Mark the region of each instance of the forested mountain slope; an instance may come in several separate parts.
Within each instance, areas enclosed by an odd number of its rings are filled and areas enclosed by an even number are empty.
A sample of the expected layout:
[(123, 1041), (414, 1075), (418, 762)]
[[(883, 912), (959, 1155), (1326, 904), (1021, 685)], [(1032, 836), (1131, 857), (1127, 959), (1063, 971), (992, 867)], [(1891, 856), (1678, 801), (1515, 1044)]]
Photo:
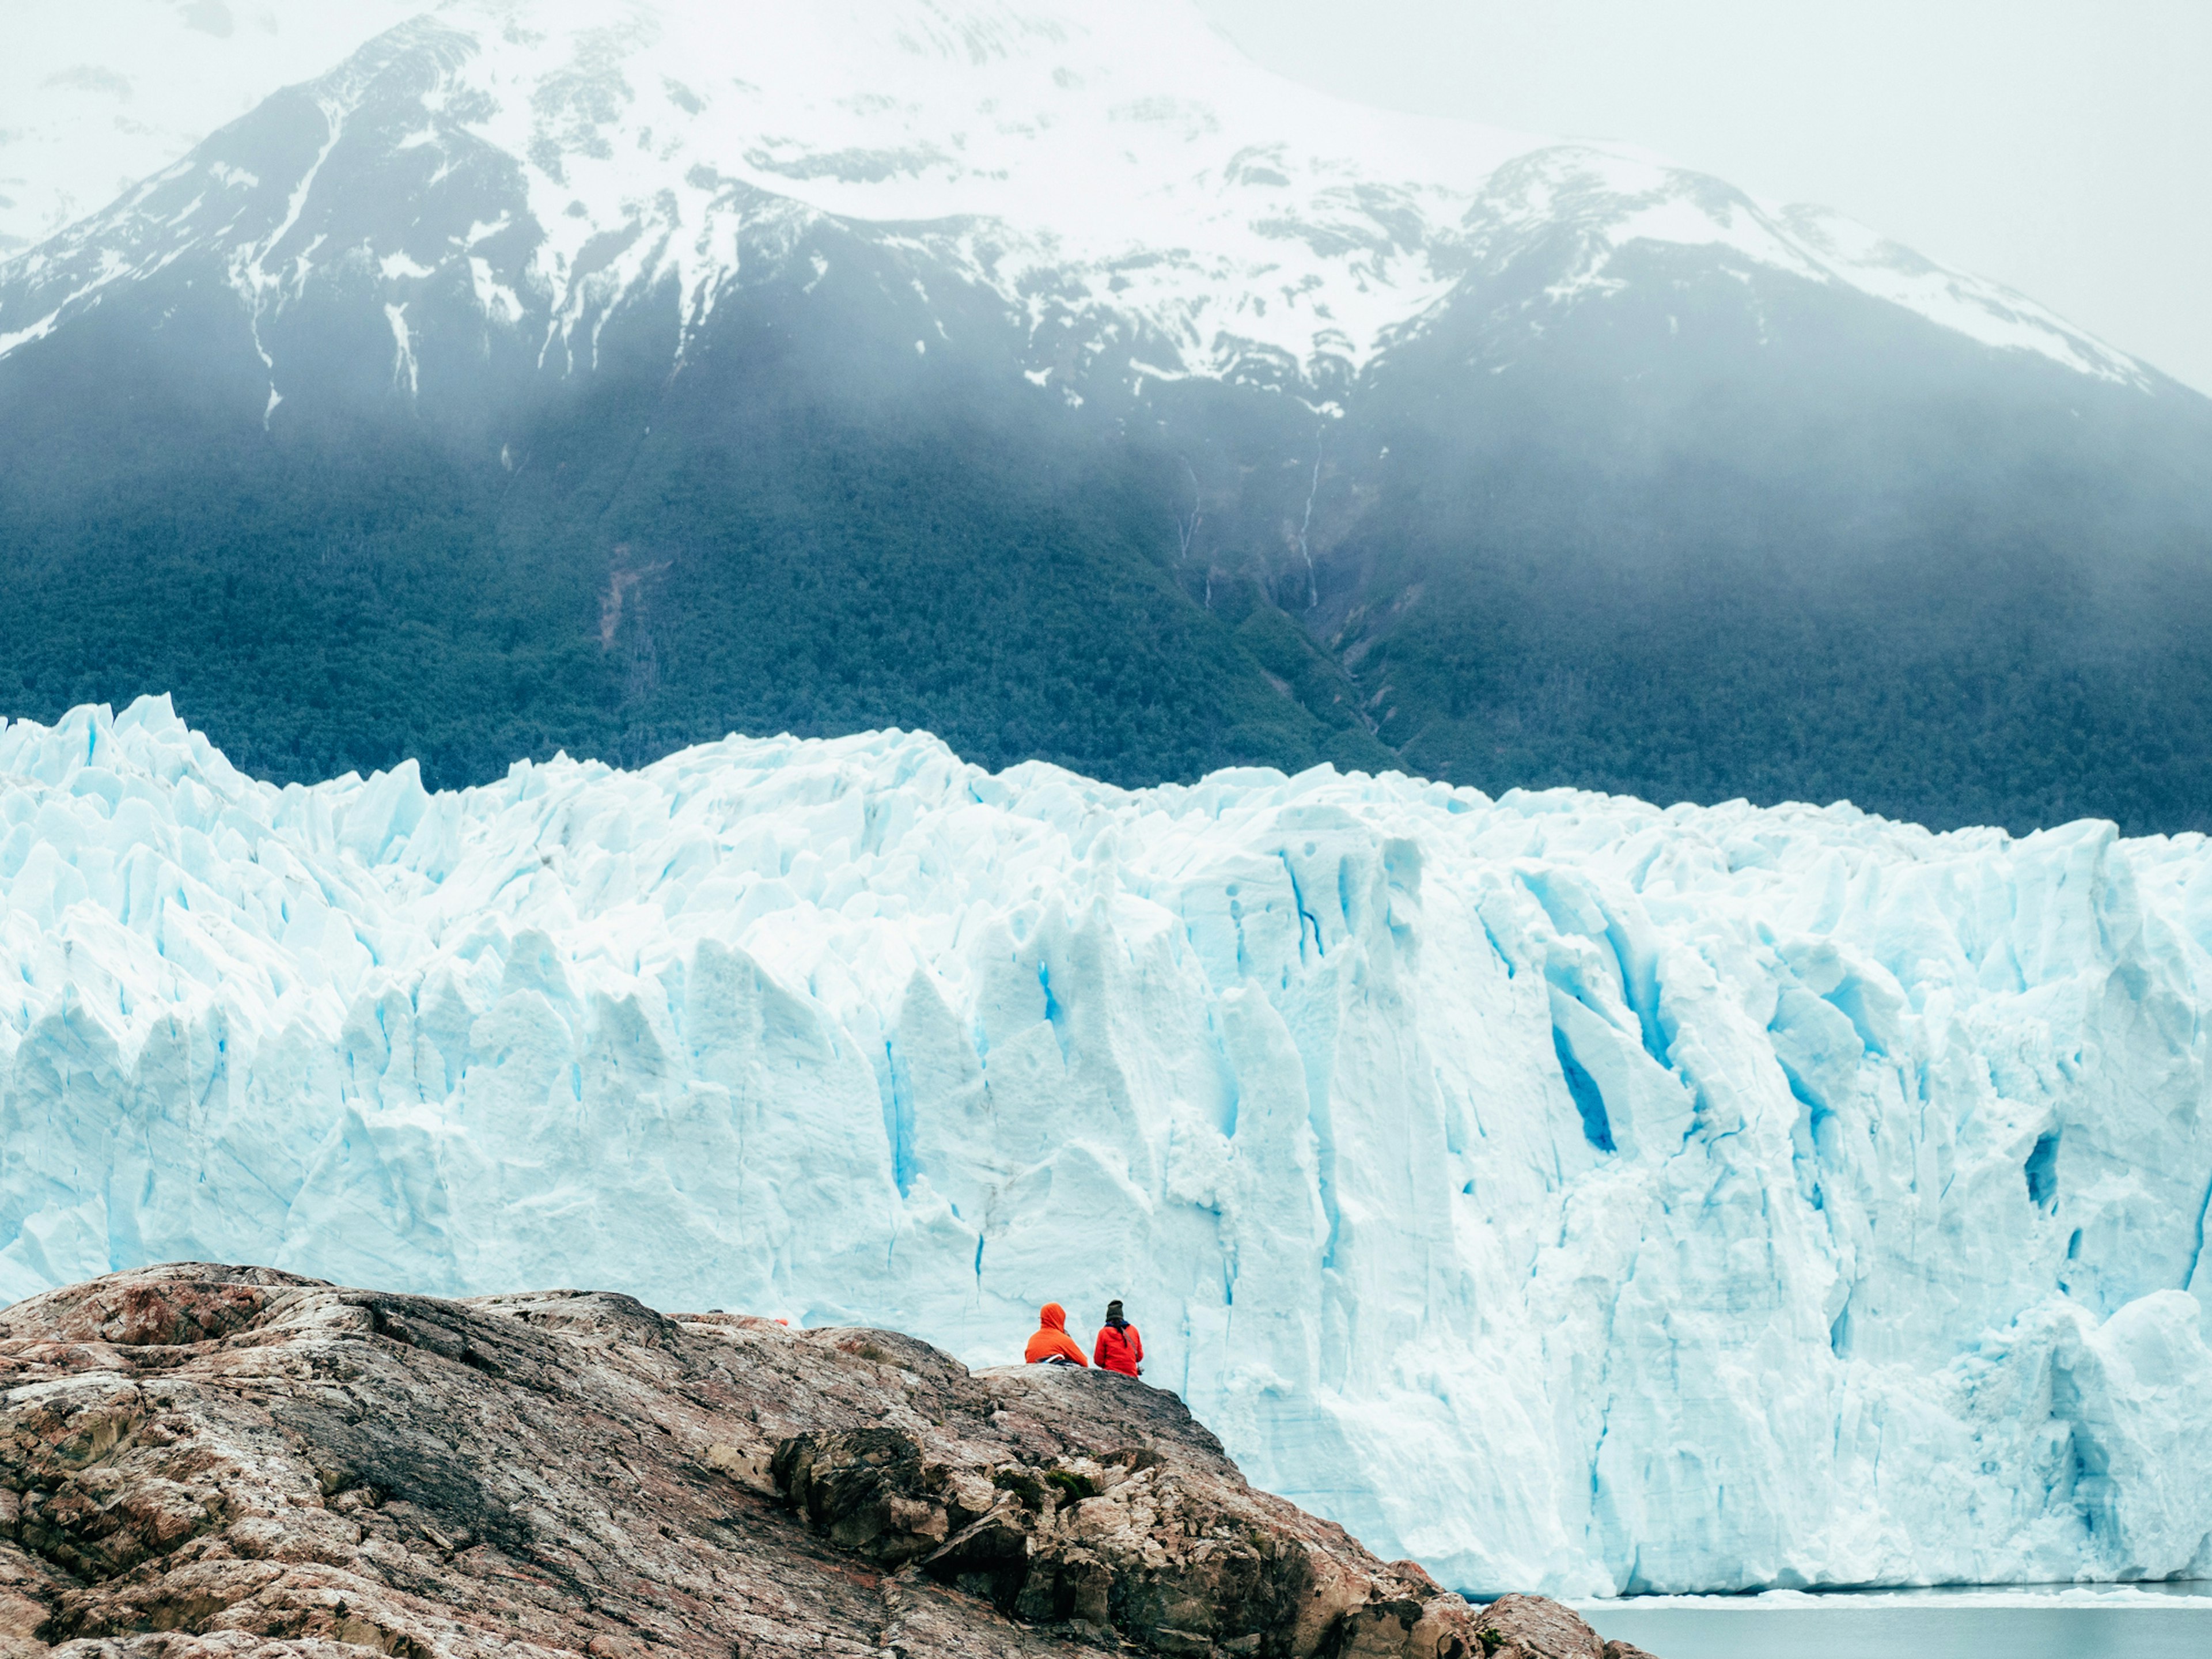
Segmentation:
[(1773, 208), (1640, 155), (1352, 108), (1272, 80), (1222, 43), (1182, 0), (1094, 8), (1063, 0), (858, 0), (811, 7), (453, 0), (215, 133), (188, 158), (0, 270), (0, 701), (32, 717), (158, 690), (264, 776), (304, 780), (419, 757), (433, 782), (473, 781), (558, 748), (635, 763), (726, 732), (927, 727), (987, 765), (1040, 757), (1131, 784), (1243, 762), (1406, 769), (1488, 788), (1574, 781), (1666, 799), (1839, 798), (1936, 825), (2110, 816), (2134, 831), (2203, 824), (2212, 789), (2212, 404), (2013, 295), (1814, 210)]

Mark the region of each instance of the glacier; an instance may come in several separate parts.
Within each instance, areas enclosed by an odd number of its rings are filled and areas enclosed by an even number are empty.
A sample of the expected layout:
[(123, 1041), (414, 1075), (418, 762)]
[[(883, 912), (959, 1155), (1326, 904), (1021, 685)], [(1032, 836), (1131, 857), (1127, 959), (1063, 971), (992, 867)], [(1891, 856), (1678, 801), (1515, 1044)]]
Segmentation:
[(281, 790), (242, 775), (161, 699), (0, 727), (0, 1299), (163, 1258), (228, 1258), (434, 1293), (589, 1284), (657, 1304), (903, 1328), (981, 1364), (1012, 1360), (1048, 1297), (1087, 1326), (1117, 1296), (1146, 1334), (1151, 1379), (1182, 1393), (1253, 1477), (1463, 1588), (1599, 1595), (1842, 1584), (2151, 1579), (2212, 1572), (2212, 1354), (2204, 1340), (2212, 851), (2202, 836), (2127, 842), (2105, 824), (1940, 835), (1834, 807), (1671, 806), (1562, 791), (1489, 797), (1404, 777), (1245, 770), (1133, 793), (1036, 763), (988, 775), (925, 734), (726, 740), (633, 772), (560, 757), (463, 793), (426, 793), (414, 768)]

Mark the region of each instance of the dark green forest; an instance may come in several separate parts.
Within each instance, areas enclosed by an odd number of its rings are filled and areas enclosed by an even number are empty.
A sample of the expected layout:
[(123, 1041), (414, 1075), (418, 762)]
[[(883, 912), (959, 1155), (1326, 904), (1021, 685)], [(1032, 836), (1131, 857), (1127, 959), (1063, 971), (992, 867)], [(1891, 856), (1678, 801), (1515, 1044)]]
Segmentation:
[(1498, 323), (1497, 295), (1438, 319), (1422, 354), (1382, 366), (1337, 447), (1368, 459), (1362, 495), (1346, 486), (1325, 564), (1340, 584), (1313, 613), (1409, 769), (1496, 791), (1568, 785), (1673, 801), (1838, 801), (1942, 829), (1989, 823), (2019, 831), (2096, 816), (2136, 834), (2212, 829), (2212, 403), (2175, 385), (2102, 382), (2022, 353), (1996, 353), (1877, 302), (1778, 283), (1747, 310), (1742, 284), (1682, 256), (1640, 251), (1617, 266), (1633, 295), (1581, 310), (1547, 332), (1540, 355)]
[(966, 757), (994, 769), (1036, 757), (1134, 785), (1256, 760), (1297, 769), (1324, 758), (1372, 768), (1392, 758), (1347, 719), (1334, 730), (1273, 687), (1230, 625), (1190, 601), (1128, 536), (1097, 514), (1006, 493), (972, 451), (956, 465), (934, 444), (899, 448), (800, 430), (789, 470), (728, 511), (678, 477), (654, 524), (588, 551), (453, 502), (473, 488), (415, 465), (380, 468), (354, 488), (297, 489), (283, 472), (256, 482), (246, 515), (226, 494), (124, 514), (15, 568), (0, 598), (0, 674), (10, 714), (49, 720), (71, 706), (162, 690), (242, 768), (277, 781), (307, 781), (418, 757), (434, 787), (466, 785), (559, 749), (631, 765), (732, 731), (820, 736), (887, 726), (933, 729)]
[[(1350, 711), (1322, 653), (1287, 618), (1255, 641), (1248, 612), (1272, 610), (1252, 589), (1238, 615), (1216, 614), (1178, 587), (1156, 494), (1160, 459), (1122, 445), (1047, 437), (964, 413), (959, 398), (864, 411), (831, 399), (732, 397), (704, 374), (682, 399), (657, 395), (635, 408), (622, 381), (546, 418), (533, 448), (510, 471), (416, 424), (335, 417), (267, 434), (229, 409), (180, 399), (150, 376), (131, 390), (119, 431), (106, 437), (22, 417), (36, 398), (19, 398), (0, 489), (0, 709), (46, 721), (76, 705), (162, 690), (242, 769), (277, 781), (311, 781), (417, 757), (432, 787), (466, 786), (557, 750), (632, 765), (731, 732), (826, 736), (877, 727), (927, 728), (987, 768), (1042, 758), (1127, 785), (1194, 777), (1226, 764), (1395, 765)], [(1306, 702), (1278, 688), (1267, 664), (1316, 682)]]
[(242, 768), (273, 781), (311, 781), (418, 758), (434, 787), (470, 785), (558, 750), (631, 766), (721, 735), (927, 728), (986, 768), (1042, 758), (1126, 786), (1189, 778), (1233, 763), (1401, 769), (1499, 791), (1568, 785), (1674, 800), (1835, 801), (1941, 828), (2112, 817), (2130, 833), (2212, 828), (2212, 409), (2177, 389), (2106, 388), (1828, 306), (1788, 352), (1787, 307), (1770, 303), (1756, 353), (1741, 341), (1739, 283), (1700, 316), (1692, 282), (1651, 280), (1674, 313), (1641, 319), (1623, 306), (1547, 337), (1540, 362), (1492, 337), (1495, 308), (1442, 315), (1419, 352), (1379, 364), (1348, 417), (1324, 421), (1273, 387), (1199, 384), (1072, 411), (988, 350), (918, 357), (915, 329), (858, 279), (848, 305), (758, 295), (674, 376), (659, 333), (559, 386), (468, 369), (406, 408), (359, 364), (375, 346), (333, 331), (325, 395), (310, 373), (264, 428), (267, 386), (222, 299), (69, 330), (0, 364), (0, 714), (51, 721), (74, 705), (162, 691)]

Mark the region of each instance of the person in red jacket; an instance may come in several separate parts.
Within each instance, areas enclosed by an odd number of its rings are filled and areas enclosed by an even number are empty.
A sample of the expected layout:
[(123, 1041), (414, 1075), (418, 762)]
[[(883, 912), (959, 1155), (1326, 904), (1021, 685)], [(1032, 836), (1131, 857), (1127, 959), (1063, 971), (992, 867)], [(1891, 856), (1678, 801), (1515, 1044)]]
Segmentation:
[(1025, 1351), (1026, 1364), (1062, 1364), (1087, 1368), (1088, 1363), (1079, 1346), (1065, 1333), (1066, 1314), (1060, 1304), (1049, 1302), (1040, 1310), (1040, 1328), (1029, 1340)]
[(1123, 1317), (1123, 1303), (1117, 1299), (1109, 1303), (1105, 1324), (1099, 1331), (1092, 1355), (1098, 1367), (1133, 1377), (1140, 1376), (1139, 1366), (1144, 1356), (1139, 1333)]

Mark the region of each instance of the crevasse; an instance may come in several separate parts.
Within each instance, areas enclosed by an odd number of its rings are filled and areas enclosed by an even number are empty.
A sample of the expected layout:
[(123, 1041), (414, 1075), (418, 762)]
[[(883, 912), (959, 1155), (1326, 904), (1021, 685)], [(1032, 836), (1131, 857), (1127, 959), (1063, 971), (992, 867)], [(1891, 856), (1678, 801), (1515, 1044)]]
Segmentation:
[(1119, 1296), (1146, 1334), (1151, 1379), (1182, 1391), (1253, 1476), (1468, 1589), (1626, 1589), (2173, 1576), (2212, 1570), (2212, 1364), (2200, 1324), (2212, 1127), (2203, 1108), (2212, 861), (2202, 836), (2124, 842), (2106, 825), (1940, 836), (1835, 808), (1669, 808), (1565, 791), (1491, 799), (1410, 779), (1245, 771), (1131, 793), (1036, 764), (988, 776), (924, 735), (724, 741), (632, 774), (562, 758), (464, 793), (426, 794), (414, 769), (283, 791), (250, 781), (156, 700), (0, 728), (0, 1299), (149, 1260), (212, 1256), (444, 1293), (588, 1283), (657, 1303), (900, 1326), (982, 1363), (1010, 1359), (1048, 1297), (1088, 1321)]

